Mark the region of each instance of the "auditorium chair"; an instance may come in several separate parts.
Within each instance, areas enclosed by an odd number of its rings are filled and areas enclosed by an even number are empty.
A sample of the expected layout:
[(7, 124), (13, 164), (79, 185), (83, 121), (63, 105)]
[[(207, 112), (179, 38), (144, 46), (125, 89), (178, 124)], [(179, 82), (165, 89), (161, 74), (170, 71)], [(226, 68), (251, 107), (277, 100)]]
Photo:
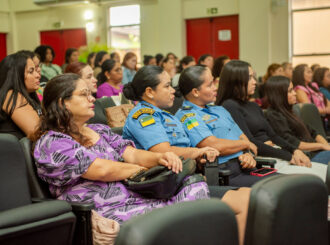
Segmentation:
[(260, 181), (253, 185), (251, 192), (245, 238), (245, 245), (275, 245), (279, 244), (284, 245), (308, 245), (313, 244), (324, 245), (328, 245), (328, 224), (327, 220), (328, 200), (327, 188), (321, 179), (312, 175), (278, 175)]
[(25, 157), (18, 139), (14, 136), (9, 134), (0, 134), (0, 194), (1, 198), (0, 205), (0, 245), (30, 244), (39, 245), (45, 244), (50, 245), (65, 244), (70, 245), (72, 242), (73, 234), (75, 227), (76, 217), (72, 212), (71, 207), (67, 202), (58, 200), (41, 200), (35, 201), (32, 199), (28, 184), (26, 164), (25, 163)]
[(116, 240), (115, 245), (179, 245), (197, 245), (201, 244), (216, 245), (234, 245), (238, 244), (238, 236), (237, 225), (234, 213), (226, 204), (217, 199), (211, 199), (209, 200), (200, 200), (193, 202), (188, 202), (178, 203), (174, 205), (155, 210), (142, 216), (135, 217), (123, 224)]
[[(25, 157), (26, 167), (27, 165), (28, 182), (32, 197), (36, 200), (43, 199), (51, 199), (53, 198), (49, 191), (48, 184), (40, 179), (37, 175), (37, 172), (32, 155), (31, 146), (31, 141), (27, 138), (22, 138), (20, 141)], [(73, 212), (76, 216), (77, 220), (76, 227), (73, 239), (73, 244), (78, 245), (92, 245), (93, 243), (91, 228), (91, 211), (94, 206), (93, 204), (85, 204), (77, 202), (71, 202), (69, 206), (71, 205)]]

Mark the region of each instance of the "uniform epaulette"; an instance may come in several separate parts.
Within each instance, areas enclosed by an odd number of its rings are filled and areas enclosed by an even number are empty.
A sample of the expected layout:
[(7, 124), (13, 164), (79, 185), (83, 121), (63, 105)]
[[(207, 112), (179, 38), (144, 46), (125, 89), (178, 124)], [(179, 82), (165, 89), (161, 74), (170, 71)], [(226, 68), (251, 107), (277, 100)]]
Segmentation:
[(149, 108), (153, 108), (153, 107), (149, 105), (142, 102), (141, 101), (141, 105), (145, 106)]
[(169, 114), (174, 115), (172, 113), (166, 110), (161, 110)]
[(184, 106), (180, 108), (183, 110), (188, 110), (192, 109), (192, 106)]
[(180, 120), (182, 123), (189, 117), (191, 117), (195, 116), (195, 113), (188, 113), (184, 115)]
[(140, 109), (133, 114), (132, 117), (134, 119), (139, 119), (137, 118), (143, 114), (148, 114), (153, 115), (155, 112), (155, 110), (150, 108), (142, 108)]

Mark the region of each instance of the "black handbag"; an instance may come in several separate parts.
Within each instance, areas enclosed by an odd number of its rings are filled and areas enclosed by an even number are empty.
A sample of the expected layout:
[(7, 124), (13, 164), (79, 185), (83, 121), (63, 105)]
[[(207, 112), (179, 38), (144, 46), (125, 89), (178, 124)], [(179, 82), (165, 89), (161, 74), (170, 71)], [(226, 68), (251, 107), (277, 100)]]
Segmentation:
[(184, 186), (190, 184), (204, 181), (203, 176), (199, 175), (194, 175), (192, 179), (185, 184), (184, 181), (185, 177), (189, 176), (194, 174), (196, 169), (196, 161), (189, 159), (182, 161), (183, 168), (181, 172), (177, 174), (171, 170), (164, 166), (156, 166), (148, 170), (139, 172), (135, 175), (123, 181), (126, 188), (130, 190), (140, 194), (148, 198), (167, 199), (171, 197), (181, 190)]

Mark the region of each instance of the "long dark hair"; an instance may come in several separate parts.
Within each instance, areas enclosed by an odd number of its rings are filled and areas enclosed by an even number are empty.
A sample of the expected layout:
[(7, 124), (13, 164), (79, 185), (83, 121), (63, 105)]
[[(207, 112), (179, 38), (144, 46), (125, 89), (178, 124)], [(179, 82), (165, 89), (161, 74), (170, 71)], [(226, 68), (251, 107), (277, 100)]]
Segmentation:
[(116, 61), (112, 59), (111, 59), (104, 61), (101, 67), (102, 67), (102, 71), (98, 74), (97, 78), (98, 82), (97, 81), (97, 86), (99, 86), (108, 80), (108, 79), (105, 74), (105, 72), (109, 72), (115, 67), (116, 63)]
[(250, 64), (244, 61), (238, 60), (230, 60), (223, 68), (220, 77), (219, 82), (219, 86), (217, 94), (217, 98), (215, 104), (220, 106), (225, 100), (229, 99), (233, 99), (241, 103), (245, 103), (248, 99), (248, 94), (247, 90), (249, 79), (249, 70)]
[(198, 65), (204, 65), (202, 64), (200, 63), (206, 60), (205, 59), (208, 57), (214, 57), (212, 55), (208, 54), (204, 54), (200, 56), (198, 60)]
[(80, 143), (86, 146), (90, 143), (89, 140), (80, 134), (78, 128), (73, 121), (73, 116), (71, 112), (67, 109), (65, 105), (65, 101), (70, 99), (72, 95), (76, 88), (78, 80), (81, 79), (79, 75), (71, 73), (67, 73), (65, 74), (56, 76), (49, 81), (48, 82), (44, 90), (44, 98), (42, 102), (42, 106), (43, 114), (40, 119), (40, 123), (38, 127), (33, 136), (31, 136), (31, 140), (34, 141), (38, 140), (40, 137), (48, 131), (51, 130), (69, 135), (73, 137)]
[(300, 118), (295, 115), (292, 110), (292, 105), (289, 104), (288, 99), (288, 90), (290, 83), (290, 79), (284, 76), (271, 76), (265, 84), (265, 93), (269, 104), (272, 109), (282, 114), (287, 120), (290, 127), (295, 133), (295, 135), (299, 136), (306, 139), (313, 140), (308, 130), (305, 125)]
[(193, 66), (185, 69), (181, 74), (179, 79), (178, 88), (180, 92), (183, 96), (185, 96), (191, 92), (193, 88), (198, 88), (202, 85), (204, 81), (202, 78), (202, 76), (204, 73), (208, 68), (204, 66)]
[[(306, 87), (304, 75), (305, 68), (309, 66), (306, 64), (300, 64), (295, 67), (293, 71), (292, 80), (294, 87), (298, 86), (299, 85), (305, 87)], [(307, 87), (311, 88), (314, 92), (319, 93), (321, 93), (320, 90), (313, 86), (310, 81), (310, 83), (307, 84)], [(325, 105), (327, 105), (327, 101), (324, 95), (323, 97), (323, 101)], [(313, 104), (313, 101), (312, 102)]]
[(35, 92), (29, 93), (25, 86), (25, 69), (28, 59), (32, 59), (35, 55), (33, 52), (27, 51), (20, 51), (16, 53), (8, 56), (3, 59), (0, 64), (0, 102), (1, 108), (3, 107), (6, 97), (9, 91), (11, 91), (11, 95), (9, 96), (5, 110), (0, 109), (0, 118), (5, 119), (8, 115), (11, 116), (18, 103), (18, 94), (20, 94), (28, 101), (24, 104), (20, 105), (20, 107), (30, 104), (37, 112), (40, 108), (40, 102)]
[(215, 79), (219, 77), (220, 77), (221, 72), (224, 65), (224, 61), (230, 59), (229, 56), (225, 55), (221, 56), (219, 56), (219, 57), (215, 59), (213, 68), (212, 69), (212, 74), (214, 78)]
[[(313, 81), (317, 83), (319, 87), (326, 87), (323, 85), (323, 81), (325, 76), (326, 71), (329, 71), (329, 68), (325, 67), (323, 67), (316, 69), (314, 72), (313, 77)], [(329, 89), (329, 87), (327, 87), (325, 88)]]
[(145, 66), (138, 70), (134, 77), (132, 81), (124, 86), (123, 93), (127, 99), (135, 101), (141, 101), (146, 88), (151, 87), (153, 90), (159, 85), (160, 81), (159, 75), (163, 72), (162, 68), (158, 66), (154, 66), (148, 65), (150, 66)]

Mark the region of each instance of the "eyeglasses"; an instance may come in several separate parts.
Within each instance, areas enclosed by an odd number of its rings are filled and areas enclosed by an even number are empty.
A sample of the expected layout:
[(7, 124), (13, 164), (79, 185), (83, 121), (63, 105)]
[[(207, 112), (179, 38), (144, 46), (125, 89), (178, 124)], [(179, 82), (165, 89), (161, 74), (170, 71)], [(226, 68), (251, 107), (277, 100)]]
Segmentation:
[(80, 92), (78, 93), (80, 94), (74, 94), (73, 92), (73, 95), (75, 95), (79, 96), (84, 97), (88, 100), (90, 100), (94, 99), (94, 98), (91, 91), (87, 89), (85, 89)]

